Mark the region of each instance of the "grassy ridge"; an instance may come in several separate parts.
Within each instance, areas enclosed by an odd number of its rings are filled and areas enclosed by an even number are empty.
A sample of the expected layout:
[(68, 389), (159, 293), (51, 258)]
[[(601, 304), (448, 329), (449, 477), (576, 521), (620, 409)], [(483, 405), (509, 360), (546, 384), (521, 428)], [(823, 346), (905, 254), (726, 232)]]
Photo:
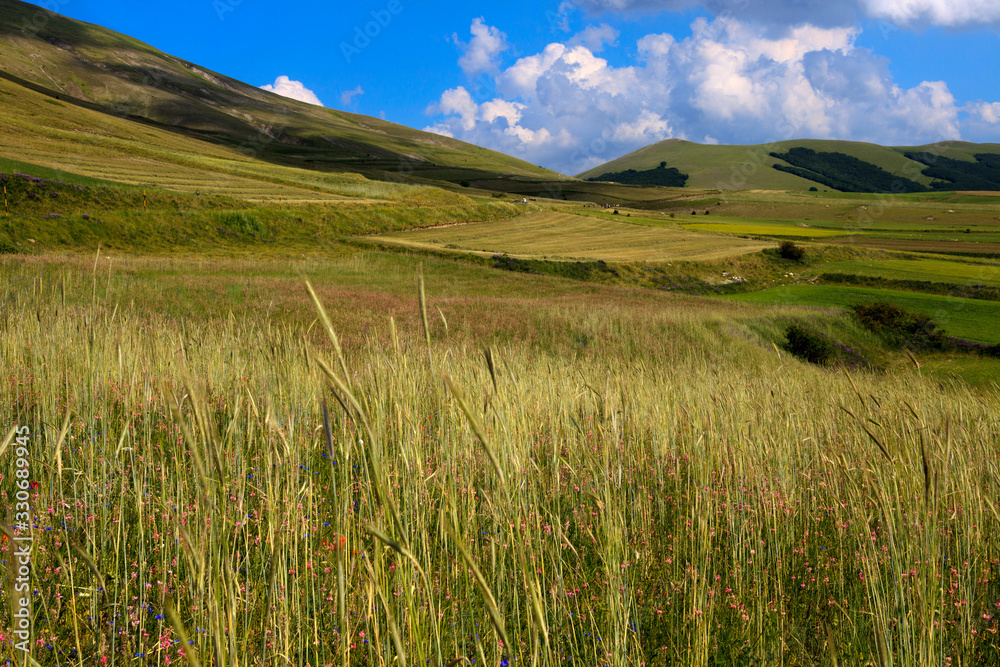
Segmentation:
[(315, 245), (326, 248), (341, 241), (347, 235), (383, 232), (469, 220), (487, 220), (510, 217), (520, 211), (511, 204), (492, 201), (484, 202), (430, 188), (419, 188), (414, 196), (368, 205), (350, 202), (332, 207), (313, 205), (257, 207), (248, 208), (246, 201), (220, 195), (192, 196), (161, 190), (81, 185), (20, 174), (0, 174), (0, 181), (6, 189), (10, 216), (0, 218), (0, 242), (7, 252), (57, 247), (90, 248), (98, 246), (139, 251), (208, 251), (229, 248), (262, 251), (275, 247), (311, 249)]
[(641, 171), (655, 168), (662, 161), (690, 175), (688, 187), (701, 188), (783, 190), (806, 190), (817, 185), (814, 181), (773, 169), (774, 165), (783, 163), (769, 153), (786, 152), (793, 148), (805, 148), (820, 152), (841, 153), (872, 164), (888, 172), (926, 186), (930, 185), (932, 178), (921, 174), (925, 166), (906, 157), (904, 153), (917, 153), (956, 159), (972, 160), (975, 153), (1000, 153), (1000, 144), (972, 144), (961, 142), (949, 142), (919, 147), (893, 148), (858, 142), (826, 140), (790, 140), (755, 146), (702, 145), (674, 138), (645, 147), (580, 174), (578, 178), (591, 178), (607, 172), (617, 172), (633, 169)]
[(383, 181), (371, 181), (357, 174), (333, 173), (276, 165), (266, 161), (260, 149), (270, 144), (270, 139), (231, 148), (220, 147), (189, 136), (82, 108), (51, 106), (45, 96), (0, 79), (0, 93), (5, 93), (14, 101), (0, 108), (0, 131), (8, 138), (0, 148), (0, 158), (22, 164), (68, 172), (95, 179), (149, 188), (159, 188), (188, 193), (213, 193), (256, 201), (278, 202), (279, 194), (285, 202), (342, 202), (346, 200), (381, 200), (431, 198), (444, 196), (438, 189)]
[[(166, 54), (147, 44), (99, 26), (81, 23), (15, 0), (0, 0), (0, 53), (4, 75), (45, 95), (68, 117), (88, 109), (135, 120), (149, 126), (232, 148), (250, 148), (272, 163), (337, 172), (359, 172), (377, 178), (404, 170), (415, 177), (441, 180), (440, 167), (459, 171), (467, 178), (509, 174), (558, 180), (561, 175), (508, 156), (458, 141), (373, 118), (309, 105), (282, 97)], [(22, 31), (25, 23), (32, 29)]]

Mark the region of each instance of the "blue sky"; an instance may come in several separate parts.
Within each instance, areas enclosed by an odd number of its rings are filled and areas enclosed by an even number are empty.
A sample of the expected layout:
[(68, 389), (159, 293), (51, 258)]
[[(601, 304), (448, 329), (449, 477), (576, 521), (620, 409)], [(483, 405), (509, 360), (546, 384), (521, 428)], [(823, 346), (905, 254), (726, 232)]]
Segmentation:
[(675, 137), (706, 143), (757, 143), (799, 137), (852, 139), (900, 146), (954, 138), (1000, 142), (1000, 0), (573, 0), (484, 2), (381, 0), (345, 3), (314, 0), (187, 0), (132, 2), (117, 0), (48, 0), (59, 13), (124, 32), (169, 53), (257, 86), (270, 85), (278, 92), (444, 134), (490, 147), (566, 173), (576, 173), (658, 140)]

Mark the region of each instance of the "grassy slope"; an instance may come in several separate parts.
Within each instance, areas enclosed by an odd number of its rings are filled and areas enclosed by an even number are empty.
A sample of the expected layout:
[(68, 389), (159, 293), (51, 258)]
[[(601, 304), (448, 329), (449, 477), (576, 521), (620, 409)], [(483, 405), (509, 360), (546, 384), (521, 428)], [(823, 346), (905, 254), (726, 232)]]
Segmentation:
[(902, 153), (911, 151), (922, 152), (930, 151), (948, 157), (971, 160), (975, 152), (1000, 152), (1000, 145), (953, 142), (910, 148), (894, 148), (859, 142), (824, 140), (790, 140), (755, 146), (737, 146), (703, 145), (681, 140), (671, 139), (648, 146), (580, 174), (579, 178), (590, 178), (604, 173), (632, 169), (642, 170), (654, 167), (663, 161), (690, 175), (689, 187), (702, 188), (792, 189), (799, 190), (817, 186), (814, 182), (772, 169), (779, 161), (769, 156), (769, 152), (783, 152), (793, 147), (806, 147), (818, 151), (845, 153), (921, 183), (928, 184), (933, 180), (920, 174), (924, 167), (906, 158)]
[(62, 102), (4, 79), (0, 78), (0, 134), (5, 138), (0, 147), (0, 158), (12, 161), (10, 171), (23, 168), (16, 165), (26, 163), (106, 181), (191, 193), (216, 193), (258, 201), (277, 201), (280, 194), (285, 201), (322, 202), (330, 203), (380, 200), (431, 199), (444, 196), (443, 191), (427, 187), (369, 180), (357, 174), (324, 172), (274, 164), (253, 153), (247, 154), (236, 149), (204, 141), (192, 136)]
[[(5, 73), (41, 86), (63, 100), (74, 100), (118, 115), (141, 118), (231, 146), (250, 146), (271, 162), (330, 170), (359, 172), (379, 176), (390, 174), (435, 177), (435, 170), (442, 166), (474, 175), (507, 174), (552, 179), (565, 177), (511, 157), (452, 139), (367, 117), (314, 106), (284, 98), (175, 58), (137, 40), (95, 25), (74, 21), (15, 0), (0, 0), (0, 62)], [(41, 28), (25, 33), (21, 25), (33, 22)]]
[[(510, 203), (472, 198), (436, 188), (373, 182), (357, 177), (336, 187), (353, 187), (369, 193), (367, 197), (350, 197), (300, 189), (312, 203), (266, 205), (245, 199), (233, 186), (250, 188), (251, 200), (271, 188), (284, 191), (287, 203), (290, 188), (262, 181), (229, 178), (221, 182), (231, 188), (212, 191), (211, 184), (201, 183), (202, 192), (178, 192), (159, 187), (121, 186), (57, 170), (0, 158), (0, 179), (5, 189), (5, 210), (0, 220), (0, 247), (5, 252), (44, 252), (52, 249), (113, 248), (134, 252), (185, 252), (208, 253), (240, 251), (262, 255), (295, 247), (298, 251), (331, 250), (347, 235), (383, 232), (469, 220), (489, 220), (511, 217), (522, 210)], [(192, 174), (170, 163), (162, 163), (161, 169), (175, 168), (174, 178)]]

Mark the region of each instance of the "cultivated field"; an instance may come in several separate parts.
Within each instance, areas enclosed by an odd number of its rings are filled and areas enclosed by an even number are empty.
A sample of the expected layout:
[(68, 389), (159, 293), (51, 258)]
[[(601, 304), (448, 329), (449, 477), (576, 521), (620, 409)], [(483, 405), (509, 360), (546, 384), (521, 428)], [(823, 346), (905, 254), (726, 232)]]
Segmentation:
[(426, 229), (380, 236), (379, 241), (406, 247), (460, 250), (490, 255), (502, 253), (531, 258), (563, 260), (649, 261), (657, 262), (680, 259), (711, 260), (758, 251), (773, 244), (731, 239), (688, 232), (682, 230), (633, 225), (608, 216), (607, 220), (561, 212), (530, 213), (501, 222), (464, 224), (435, 229)]

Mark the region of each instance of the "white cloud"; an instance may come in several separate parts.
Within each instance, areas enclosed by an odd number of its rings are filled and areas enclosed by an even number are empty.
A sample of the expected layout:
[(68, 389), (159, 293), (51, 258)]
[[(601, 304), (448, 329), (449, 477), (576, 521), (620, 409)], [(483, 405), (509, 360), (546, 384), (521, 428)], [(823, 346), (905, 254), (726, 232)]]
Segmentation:
[(481, 73), (494, 71), (499, 67), (499, 55), (507, 49), (506, 35), (497, 28), (487, 25), (482, 17), (473, 20), (470, 29), (473, 38), (466, 44), (459, 41), (457, 35), (453, 37), (464, 53), (459, 60), (459, 64), (468, 77), (472, 77)]
[(965, 106), (963, 110), (967, 115), (967, 119), (963, 123), (963, 129), (968, 133), (994, 143), (1000, 139), (1000, 102), (990, 102), (976, 101)]
[(967, 109), (969, 113), (984, 123), (992, 125), (1000, 125), (1000, 102), (991, 103), (981, 102), (969, 104)]
[(352, 102), (354, 97), (359, 96), (364, 94), (364, 90), (360, 84), (355, 89), (344, 91), (341, 95), (341, 104), (345, 107), (349, 106)]
[(855, 25), (861, 17), (880, 19), (899, 27), (908, 27), (932, 25), (954, 28), (980, 28), (985, 24), (1000, 25), (1000, 3), (995, 0), (573, 0), (574, 5), (590, 13), (609, 13), (679, 11), (693, 7), (702, 7), (716, 16), (727, 17), (769, 25), (795, 26), (807, 23), (824, 27)]
[(463, 86), (448, 90), (443, 93), (439, 102), (429, 107), (428, 112), (432, 114), (439, 114), (453, 116), (457, 116), (460, 128), (466, 131), (472, 130), (475, 126), (478, 114), (478, 107), (467, 90)]
[(604, 22), (598, 26), (589, 26), (569, 40), (568, 44), (572, 46), (581, 45), (594, 53), (602, 52), (605, 46), (616, 46), (620, 32)]
[(926, 25), (933, 25), (951, 27), (980, 27), (986, 24), (1000, 24), (1000, 3), (995, 0), (860, 0), (860, 4), (869, 16), (885, 20), (901, 26)]
[(976, 139), (991, 127), (995, 137), (1000, 105), (958, 106), (946, 83), (929, 81), (907, 89), (894, 82), (887, 60), (855, 45), (859, 32), (854, 27), (801, 25), (767, 36), (744, 21), (730, 17), (695, 21), (690, 38), (679, 41), (667, 34), (650, 34), (637, 41), (635, 63), (617, 68), (581, 43), (553, 43), (497, 72), (490, 100), (476, 100), (462, 87), (447, 91), (428, 110), (435, 118), (430, 130), (493, 148), (568, 173), (576, 173), (657, 141), (672, 137), (733, 144), (759, 143), (804, 137), (858, 140), (893, 145), (911, 145), (974, 134)]
[(281, 75), (276, 78), (274, 84), (267, 84), (259, 88), (272, 92), (287, 98), (293, 99), (318, 106), (324, 106), (315, 93), (307, 88), (299, 81), (291, 80), (287, 75)]
[(855, 23), (858, 16), (857, 0), (575, 0), (575, 5), (589, 13), (620, 13), (680, 11), (694, 7), (702, 7), (717, 17), (729, 18), (769, 25), (792, 26), (806, 23), (824, 27), (851, 25)]

